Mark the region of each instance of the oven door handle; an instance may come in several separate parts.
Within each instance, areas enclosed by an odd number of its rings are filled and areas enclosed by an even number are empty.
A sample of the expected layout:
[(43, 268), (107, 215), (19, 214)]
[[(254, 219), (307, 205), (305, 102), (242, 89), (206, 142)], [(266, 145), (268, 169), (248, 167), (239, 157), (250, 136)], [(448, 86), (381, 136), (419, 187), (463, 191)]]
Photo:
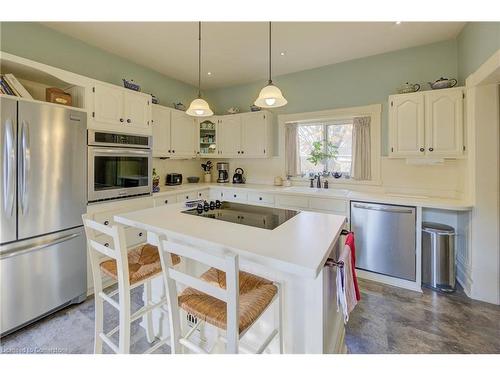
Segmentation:
[(141, 155), (148, 156), (152, 154), (151, 150), (140, 150), (122, 149), (124, 148), (117, 149), (97, 148), (89, 147), (91, 150), (93, 155), (121, 155), (125, 156), (132, 155)]

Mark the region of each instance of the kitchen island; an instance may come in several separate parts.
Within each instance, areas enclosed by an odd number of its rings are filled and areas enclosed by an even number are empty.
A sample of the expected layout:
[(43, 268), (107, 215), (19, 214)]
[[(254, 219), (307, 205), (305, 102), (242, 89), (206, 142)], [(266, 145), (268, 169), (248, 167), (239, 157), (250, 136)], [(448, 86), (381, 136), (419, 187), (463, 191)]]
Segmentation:
[[(345, 216), (313, 212), (300, 212), (272, 230), (230, 222), (211, 219), (183, 213), (186, 209), (183, 203), (151, 208), (115, 216), (115, 221), (124, 225), (135, 227), (146, 231), (166, 235), (170, 240), (188, 244), (201, 249), (222, 249), (231, 251), (239, 255), (240, 269), (279, 283), (282, 287), (283, 303), (284, 349), (285, 353), (345, 353), (343, 317), (337, 310), (335, 280), (337, 269), (323, 266), (329, 257), (336, 258), (341, 240), (341, 232), (346, 222)], [(275, 310), (273, 305), (243, 338), (242, 343), (247, 347), (256, 348), (273, 326)], [(153, 319), (155, 335), (163, 337), (169, 334), (166, 313), (156, 312)], [(158, 279), (153, 283), (152, 293), (154, 299), (160, 299), (164, 293), (162, 280)], [(207, 327), (207, 331), (202, 333), (200, 339), (210, 345), (211, 341), (215, 340), (216, 334)], [(197, 271), (196, 266), (186, 261), (181, 267), (192, 267)], [(277, 352), (277, 342), (270, 346), (271, 352)], [(189, 323), (186, 318), (181, 320), (186, 327)]]

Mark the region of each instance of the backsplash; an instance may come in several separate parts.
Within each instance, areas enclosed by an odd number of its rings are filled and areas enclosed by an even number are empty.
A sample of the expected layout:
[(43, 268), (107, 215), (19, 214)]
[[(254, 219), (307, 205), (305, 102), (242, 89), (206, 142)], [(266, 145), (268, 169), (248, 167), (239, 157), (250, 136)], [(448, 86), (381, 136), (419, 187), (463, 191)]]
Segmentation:
[(160, 186), (165, 185), (165, 177), (167, 173), (179, 173), (183, 175), (183, 182), (187, 182), (187, 177), (192, 176), (197, 176), (201, 178), (203, 173), (201, 166), (202, 161), (194, 159), (182, 160), (175, 160), (167, 159), (153, 158), (153, 168), (155, 168), (157, 173), (160, 177)]

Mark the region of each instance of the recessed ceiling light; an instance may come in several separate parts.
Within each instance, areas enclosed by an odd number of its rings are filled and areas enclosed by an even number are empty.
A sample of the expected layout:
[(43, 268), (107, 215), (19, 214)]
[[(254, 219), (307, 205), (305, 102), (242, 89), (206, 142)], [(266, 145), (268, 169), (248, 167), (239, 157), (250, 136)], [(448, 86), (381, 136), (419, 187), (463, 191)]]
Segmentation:
[(396, 25), (400, 25), (402, 22), (403, 21), (396, 21)]
[(286, 55), (286, 51), (282, 51), (281, 53), (280, 51), (280, 56), (285, 56)]
[(212, 75), (212, 72), (207, 72), (207, 75), (210, 76)]

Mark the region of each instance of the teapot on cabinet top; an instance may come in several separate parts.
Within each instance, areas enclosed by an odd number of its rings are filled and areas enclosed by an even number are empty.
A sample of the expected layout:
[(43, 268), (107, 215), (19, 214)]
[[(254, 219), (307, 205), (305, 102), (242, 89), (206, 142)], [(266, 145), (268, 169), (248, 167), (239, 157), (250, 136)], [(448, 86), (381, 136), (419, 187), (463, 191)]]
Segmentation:
[(441, 78), (433, 82), (428, 82), (428, 83), (433, 90), (436, 89), (441, 89), (454, 87), (457, 83), (458, 81), (455, 79), (450, 79), (442, 77)]

